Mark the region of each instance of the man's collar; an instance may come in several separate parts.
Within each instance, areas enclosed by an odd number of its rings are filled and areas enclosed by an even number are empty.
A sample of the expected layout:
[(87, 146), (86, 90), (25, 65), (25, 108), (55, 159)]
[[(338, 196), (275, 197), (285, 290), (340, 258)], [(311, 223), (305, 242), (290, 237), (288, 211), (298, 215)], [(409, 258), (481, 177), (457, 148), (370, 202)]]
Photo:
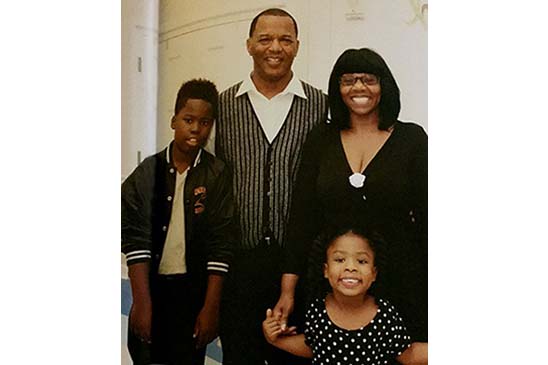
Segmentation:
[[(293, 94), (307, 100), (307, 97), (302, 86), (302, 84), (298, 78), (293, 74), (292, 78), (289, 83), (283, 91), (278, 94), (280, 95), (288, 93)], [(255, 93), (260, 94), (260, 93), (256, 88), (251, 78), (251, 74), (249, 74), (247, 78), (244, 79), (239, 88), (236, 94), (236, 98), (251, 91), (257, 92)]]

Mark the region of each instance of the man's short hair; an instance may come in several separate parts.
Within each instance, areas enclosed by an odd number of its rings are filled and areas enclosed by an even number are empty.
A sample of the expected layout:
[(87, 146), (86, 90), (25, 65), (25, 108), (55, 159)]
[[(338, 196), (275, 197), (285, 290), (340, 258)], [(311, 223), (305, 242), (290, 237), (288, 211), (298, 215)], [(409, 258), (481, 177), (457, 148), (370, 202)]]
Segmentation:
[(272, 8), (264, 10), (257, 15), (254, 18), (251, 23), (249, 31), (249, 37), (251, 38), (256, 27), (256, 24), (259, 18), (264, 15), (264, 16), (268, 15), (275, 16), (282, 16), (289, 17), (292, 21), (294, 25), (296, 38), (297, 36), (298, 38), (298, 27), (296, 21), (293, 16), (286, 11), (282, 9), (276, 8)]

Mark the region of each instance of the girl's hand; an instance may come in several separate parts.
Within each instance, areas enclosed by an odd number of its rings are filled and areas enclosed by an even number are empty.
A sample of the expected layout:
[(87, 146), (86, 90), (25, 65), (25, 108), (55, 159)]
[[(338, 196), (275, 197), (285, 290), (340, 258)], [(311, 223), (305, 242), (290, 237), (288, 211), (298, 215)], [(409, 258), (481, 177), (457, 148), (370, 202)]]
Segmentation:
[(266, 339), (270, 344), (274, 344), (277, 341), (278, 337), (282, 332), (281, 325), (279, 320), (279, 316), (275, 317), (272, 310), (269, 308), (266, 313), (266, 318), (263, 322), (262, 329), (263, 327), (263, 333)]
[(282, 326), (280, 320), (281, 314), (275, 315), (271, 309), (267, 309), (266, 318), (263, 322), (263, 333), (266, 339), (270, 344), (274, 344), (278, 339), (281, 334), (283, 336), (288, 335), (296, 335), (296, 327), (292, 327), (282, 330)]

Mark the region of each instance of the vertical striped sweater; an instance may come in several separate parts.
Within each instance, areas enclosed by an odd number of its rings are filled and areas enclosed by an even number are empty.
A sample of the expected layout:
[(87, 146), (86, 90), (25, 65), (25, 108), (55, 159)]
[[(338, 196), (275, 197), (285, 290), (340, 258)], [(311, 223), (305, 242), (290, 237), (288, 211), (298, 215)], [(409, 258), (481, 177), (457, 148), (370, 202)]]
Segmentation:
[(294, 183), (300, 163), (303, 144), (310, 130), (319, 123), (325, 123), (327, 115), (327, 97), (319, 90), (301, 81), (307, 99), (295, 96), (290, 110), (282, 127), (273, 141), (269, 142), (253, 109), (247, 93), (235, 98), (241, 83), (235, 85), (221, 93), (219, 115), (216, 127), (216, 155), (231, 167), (233, 174), (234, 199), (238, 209), (241, 234), (241, 248), (249, 249), (258, 245), (260, 241), (267, 237), (283, 247)]

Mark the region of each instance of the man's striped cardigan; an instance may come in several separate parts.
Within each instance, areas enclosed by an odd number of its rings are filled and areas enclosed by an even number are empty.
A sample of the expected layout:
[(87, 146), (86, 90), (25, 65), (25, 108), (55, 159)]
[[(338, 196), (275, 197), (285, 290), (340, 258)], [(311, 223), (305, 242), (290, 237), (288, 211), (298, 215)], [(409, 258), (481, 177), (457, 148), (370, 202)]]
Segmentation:
[(235, 97), (241, 83), (235, 85), (221, 93), (219, 115), (216, 125), (216, 155), (231, 167), (233, 174), (234, 199), (238, 210), (241, 234), (241, 248), (248, 249), (255, 247), (264, 239), (283, 245), (289, 213), (293, 187), (300, 163), (303, 144), (310, 130), (319, 123), (325, 123), (327, 116), (327, 96), (319, 90), (301, 80), (307, 99), (295, 96), (290, 110), (282, 127), (273, 141), (269, 143), (257, 118), (247, 94)]

